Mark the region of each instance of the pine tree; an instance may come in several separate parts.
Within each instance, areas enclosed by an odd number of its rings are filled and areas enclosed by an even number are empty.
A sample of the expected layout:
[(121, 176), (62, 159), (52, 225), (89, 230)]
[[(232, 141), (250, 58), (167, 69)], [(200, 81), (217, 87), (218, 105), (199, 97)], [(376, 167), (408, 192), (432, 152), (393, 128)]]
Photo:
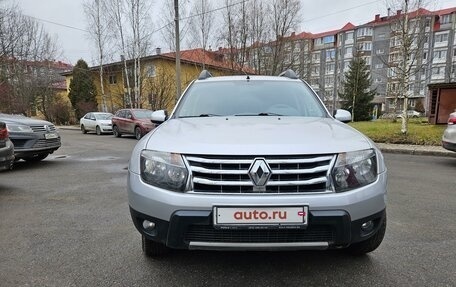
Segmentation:
[(81, 117), (86, 113), (92, 111), (97, 111), (96, 88), (93, 82), (93, 80), (87, 64), (84, 60), (80, 59), (74, 67), (73, 70), (73, 79), (71, 80), (69, 88), (70, 88), (69, 97), (71, 102), (77, 118)]
[(371, 119), (372, 101), (375, 95), (375, 91), (370, 90), (370, 72), (365, 60), (361, 56), (357, 56), (350, 62), (349, 69), (345, 74), (345, 80), (342, 85), (343, 87), (343, 92), (339, 92), (339, 97), (343, 100), (342, 108), (352, 112), (352, 121), (363, 121)]

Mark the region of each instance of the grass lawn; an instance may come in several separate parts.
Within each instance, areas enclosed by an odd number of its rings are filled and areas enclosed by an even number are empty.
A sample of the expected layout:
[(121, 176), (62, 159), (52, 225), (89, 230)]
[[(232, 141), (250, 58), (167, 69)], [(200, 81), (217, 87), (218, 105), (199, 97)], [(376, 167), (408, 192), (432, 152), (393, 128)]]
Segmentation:
[(385, 143), (405, 144), (424, 145), (441, 145), (441, 139), (446, 125), (434, 125), (428, 124), (426, 118), (413, 119), (415, 118), (409, 120), (408, 131), (408, 135), (402, 135), (401, 130), (401, 121), (399, 118), (395, 123), (391, 120), (381, 119), (375, 121), (365, 122), (358, 122), (350, 123), (348, 124), (371, 138), (374, 142)]

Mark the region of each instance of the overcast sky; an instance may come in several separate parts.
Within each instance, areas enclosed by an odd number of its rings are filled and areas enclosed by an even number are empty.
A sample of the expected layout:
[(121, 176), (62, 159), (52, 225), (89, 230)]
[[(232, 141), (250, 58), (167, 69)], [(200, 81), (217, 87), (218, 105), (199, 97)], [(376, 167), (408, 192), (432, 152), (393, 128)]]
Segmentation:
[[(24, 14), (37, 18), (44, 26), (51, 35), (57, 36), (59, 45), (63, 53), (61, 60), (74, 65), (78, 59), (82, 58), (91, 64), (96, 54), (92, 44), (89, 40), (86, 32), (80, 31), (87, 28), (85, 21), (82, 4), (85, 0), (6, 0), (6, 2), (17, 2), (23, 10)], [(375, 14), (386, 15), (387, 8), (387, 0), (302, 0), (302, 24), (300, 32), (305, 31), (315, 33), (341, 28), (345, 23), (350, 22), (356, 25), (365, 23), (374, 19)], [(429, 9), (434, 10), (452, 7), (456, 7), (456, 0), (435, 0)], [(173, 1), (171, 0), (151, 0), (153, 4), (153, 9), (154, 13), (159, 13), (164, 1)], [(154, 42), (156, 46), (166, 47), (166, 43), (160, 43), (160, 35), (156, 35)], [(70, 26), (75, 28), (66, 27), (64, 25)], [(48, 23), (53, 22), (58, 24)]]

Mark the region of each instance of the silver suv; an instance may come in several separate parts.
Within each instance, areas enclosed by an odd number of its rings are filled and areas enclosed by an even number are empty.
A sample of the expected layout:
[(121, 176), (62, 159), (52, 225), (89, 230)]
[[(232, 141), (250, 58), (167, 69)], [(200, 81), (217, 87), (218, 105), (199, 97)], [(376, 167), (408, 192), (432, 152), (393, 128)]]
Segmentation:
[(278, 77), (262, 76), (242, 76), (212, 77), (206, 70), (190, 84), (169, 117), (162, 110), (152, 113), (152, 120), (161, 125), (138, 142), (132, 153), (129, 166), (128, 193), (131, 216), (136, 227), (142, 235), (142, 249), (147, 256), (157, 256), (171, 249), (237, 250), (280, 250), (345, 248), (355, 254), (364, 254), (377, 248), (383, 239), (386, 227), (386, 193), (387, 173), (382, 154), (370, 139), (340, 121), (350, 121), (351, 114), (341, 109), (332, 116), (309, 85), (298, 79), (293, 71), (288, 70)]

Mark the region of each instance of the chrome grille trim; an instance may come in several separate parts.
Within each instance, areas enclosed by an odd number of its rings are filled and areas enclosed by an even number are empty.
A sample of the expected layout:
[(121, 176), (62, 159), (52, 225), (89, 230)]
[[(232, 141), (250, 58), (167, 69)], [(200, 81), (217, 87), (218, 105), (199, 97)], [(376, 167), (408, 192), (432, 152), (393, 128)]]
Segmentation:
[[(47, 128), (46, 130), (45, 125), (30, 125), (30, 128), (35, 132), (47, 132)], [(56, 130), (56, 129), (54, 125), (48, 125), (50, 133), (51, 132), (57, 131)]]
[[(196, 177), (194, 177), (193, 182), (196, 183), (204, 184), (208, 185), (221, 186), (225, 185), (228, 186), (254, 186), (252, 182), (250, 181), (213, 181)], [(296, 181), (271, 181), (271, 180), (266, 184), (269, 186), (283, 186), (304, 185), (308, 185), (322, 183), (326, 183), (327, 180), (326, 177), (322, 177), (310, 180)]]
[[(190, 171), (191, 185), (191, 192), (198, 193), (228, 193), (232, 194), (247, 193), (279, 193), (283, 194), (310, 193), (332, 193), (331, 182), (330, 177), (331, 169), (335, 162), (336, 155), (302, 155), (280, 156), (242, 156), (184, 155), (184, 160)], [(259, 188), (255, 186), (249, 176), (249, 169), (256, 158), (264, 158), (271, 168), (271, 177), (264, 187)]]

